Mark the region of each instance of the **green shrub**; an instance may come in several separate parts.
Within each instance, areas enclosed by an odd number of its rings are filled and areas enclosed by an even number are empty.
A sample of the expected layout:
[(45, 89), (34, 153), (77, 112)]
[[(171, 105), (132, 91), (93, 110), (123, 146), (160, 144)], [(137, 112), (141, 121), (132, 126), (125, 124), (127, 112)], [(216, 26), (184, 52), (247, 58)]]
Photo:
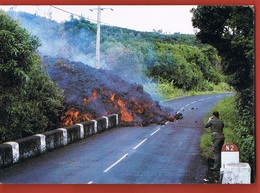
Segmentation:
[(40, 45), (38, 38), (29, 34), (26, 30), (20, 27), (18, 23), (10, 19), (4, 12), (0, 11), (0, 93), (0, 143), (24, 137), (43, 132), (48, 129), (51, 129), (59, 124), (60, 119), (59, 119), (63, 109), (63, 96), (62, 92), (55, 83), (51, 80), (49, 76), (45, 74), (41, 67), (41, 62), (40, 58), (37, 54), (37, 49)]

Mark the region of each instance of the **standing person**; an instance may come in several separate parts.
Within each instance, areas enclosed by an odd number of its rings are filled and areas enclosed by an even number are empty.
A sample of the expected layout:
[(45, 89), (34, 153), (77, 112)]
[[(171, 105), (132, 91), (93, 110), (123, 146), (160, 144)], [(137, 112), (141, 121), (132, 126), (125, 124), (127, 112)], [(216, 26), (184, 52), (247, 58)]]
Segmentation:
[(213, 112), (213, 116), (211, 116), (205, 126), (205, 128), (206, 128), (210, 127), (212, 135), (213, 148), (214, 158), (214, 166), (210, 169), (216, 171), (217, 171), (220, 169), (221, 165), (221, 149), (224, 143), (225, 138), (224, 135), (223, 131), (224, 125), (223, 121), (220, 119), (219, 118), (219, 113), (220, 112), (217, 111)]

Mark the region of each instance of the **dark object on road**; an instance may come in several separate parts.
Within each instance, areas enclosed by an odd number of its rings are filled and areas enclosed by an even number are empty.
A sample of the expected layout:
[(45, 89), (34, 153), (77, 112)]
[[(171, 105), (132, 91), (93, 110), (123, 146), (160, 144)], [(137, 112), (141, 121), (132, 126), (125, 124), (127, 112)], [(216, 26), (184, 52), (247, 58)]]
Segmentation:
[(183, 114), (182, 113), (178, 113), (174, 116), (176, 120), (183, 119)]

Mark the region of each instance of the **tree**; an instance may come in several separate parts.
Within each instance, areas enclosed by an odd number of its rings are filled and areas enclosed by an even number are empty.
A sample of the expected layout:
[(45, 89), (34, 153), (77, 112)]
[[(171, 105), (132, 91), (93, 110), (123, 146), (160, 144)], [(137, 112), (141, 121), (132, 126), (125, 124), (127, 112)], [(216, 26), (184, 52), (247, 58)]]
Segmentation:
[(234, 130), (239, 140), (240, 151), (242, 160), (247, 161), (254, 166), (254, 136), (255, 132), (254, 123), (254, 66), (255, 63), (254, 58), (254, 10), (248, 6), (199, 6), (195, 9), (192, 9), (193, 17), (192, 16), (193, 27), (200, 29), (196, 35), (198, 40), (199, 40), (203, 43), (211, 45), (217, 49), (222, 61), (222, 69), (224, 74), (227, 75), (227, 79), (229, 84), (234, 87), (237, 92), (236, 98), (237, 118), (235, 121)]
[(195, 9), (192, 9), (193, 16), (192, 20), (194, 28), (199, 28), (199, 31), (196, 35), (199, 40), (203, 43), (211, 45), (217, 49), (222, 59), (222, 68), (224, 74), (228, 75), (228, 83), (234, 87), (239, 92), (243, 91), (248, 88), (253, 88), (254, 77), (253, 73), (254, 59), (254, 12), (250, 7), (236, 6), (199, 6)]
[(0, 142), (2, 142), (24, 137), (51, 129), (59, 124), (59, 118), (63, 109), (63, 98), (62, 91), (58, 89), (56, 84), (50, 80), (49, 76), (45, 74), (41, 67), (41, 62), (40, 58), (37, 54), (37, 49), (40, 45), (38, 38), (29, 34), (25, 29), (21, 28), (17, 22), (12, 20), (2, 11), (0, 11), (0, 115)]
[(220, 82), (220, 78), (219, 73), (216, 69), (212, 67), (210, 62), (208, 58), (211, 54), (206, 55), (198, 47), (180, 44), (161, 43), (157, 42), (156, 47), (156, 59), (153, 60), (153, 64), (149, 64), (147, 74), (151, 77), (159, 79), (161, 78), (168, 81), (172, 83), (174, 87), (182, 89), (186, 91), (192, 90), (197, 91), (207, 90), (208, 88), (207, 82), (211, 82), (217, 84)]

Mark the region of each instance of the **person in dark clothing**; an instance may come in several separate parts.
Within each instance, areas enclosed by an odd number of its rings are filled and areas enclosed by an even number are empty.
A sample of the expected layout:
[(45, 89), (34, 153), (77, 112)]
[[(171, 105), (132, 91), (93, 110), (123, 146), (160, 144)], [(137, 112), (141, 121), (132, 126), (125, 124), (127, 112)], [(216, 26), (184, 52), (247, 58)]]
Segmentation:
[(220, 119), (219, 118), (219, 113), (220, 112), (217, 111), (213, 112), (213, 116), (211, 116), (205, 126), (205, 128), (206, 128), (210, 127), (212, 135), (212, 137), (213, 147), (212, 145), (214, 156), (214, 166), (210, 169), (216, 171), (217, 171), (220, 169), (221, 165), (221, 149), (224, 143), (225, 138), (224, 135), (223, 131), (224, 125), (223, 121)]

